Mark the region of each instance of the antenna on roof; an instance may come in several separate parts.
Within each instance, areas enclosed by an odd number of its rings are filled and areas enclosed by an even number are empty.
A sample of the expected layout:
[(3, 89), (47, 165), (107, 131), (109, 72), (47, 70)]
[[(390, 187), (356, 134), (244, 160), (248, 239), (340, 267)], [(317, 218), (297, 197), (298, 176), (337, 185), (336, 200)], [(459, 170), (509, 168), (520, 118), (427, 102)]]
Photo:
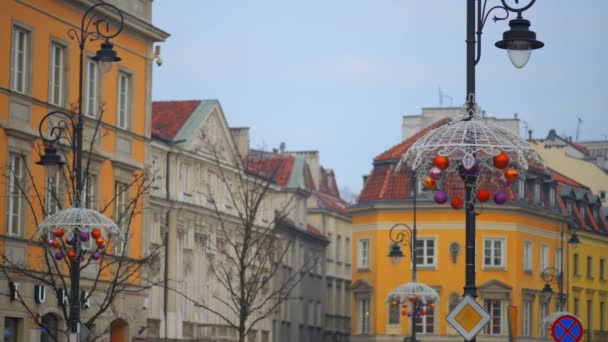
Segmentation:
[(440, 87), (439, 85), (438, 87), (439, 103), (439, 107), (443, 107), (443, 99), (445, 98), (450, 100), (450, 108), (453, 104), (453, 98), (450, 96), (444, 93)]
[(579, 116), (577, 124), (576, 136), (575, 141), (579, 141), (580, 125), (581, 127), (582, 122), (583, 122), (581, 118)]
[(285, 142), (281, 142), (279, 148), (279, 149), (281, 153), (285, 152), (286, 146)]

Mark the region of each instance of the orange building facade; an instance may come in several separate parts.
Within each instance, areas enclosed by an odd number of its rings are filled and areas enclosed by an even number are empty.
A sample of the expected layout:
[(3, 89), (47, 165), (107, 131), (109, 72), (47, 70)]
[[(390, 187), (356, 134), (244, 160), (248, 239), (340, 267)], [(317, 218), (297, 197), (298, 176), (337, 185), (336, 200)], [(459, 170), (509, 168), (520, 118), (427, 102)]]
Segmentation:
[[(42, 207), (51, 212), (71, 206), (65, 192), (51, 205), (47, 194), (51, 187), (66, 188), (61, 179), (49, 179), (41, 166), (35, 164), (40, 159), (42, 145), (38, 130), (41, 119), (51, 111), (77, 112), (79, 75), (79, 44), (68, 35), (69, 30), (79, 30), (84, 12), (97, 1), (4, 0), (0, 13), (0, 146), (0, 223), (0, 250), (4, 256), (19, 258), (26, 265), (33, 267), (40, 261), (41, 249), (31, 241), (38, 240), (37, 225), (44, 217)], [(86, 193), (87, 207), (98, 210), (112, 219), (117, 210), (114, 203), (123, 203), (133, 197), (135, 191), (127, 191), (121, 202), (114, 198), (145, 169), (150, 136), (152, 68), (154, 60), (153, 43), (166, 40), (168, 34), (150, 24), (152, 0), (110, 1), (124, 11), (125, 30), (113, 40), (115, 50), (122, 59), (107, 73), (91, 58), (99, 47), (100, 41), (87, 42), (83, 67), (84, 163), (90, 162)], [(145, 292), (132, 291), (117, 299), (112, 310), (101, 316), (93, 328), (98, 332), (108, 327), (116, 327), (112, 341), (132, 340), (146, 320), (136, 313), (144, 305)], [(29, 317), (20, 303), (5, 296), (0, 298), (0, 329), (10, 341), (32, 341), (45, 340), (44, 334)], [(50, 293), (44, 302), (39, 304), (34, 299), (35, 284), (23, 279), (18, 293), (37, 313), (51, 321), (59, 332), (66, 328), (54, 297)], [(147, 223), (145, 215), (139, 210), (133, 218), (126, 248), (129, 258), (138, 259), (145, 253), (140, 239)], [(81, 288), (86, 291), (92, 275), (84, 271), (81, 278)], [(8, 294), (9, 282), (5, 279), (0, 282), (1, 291)], [(93, 138), (97, 118), (101, 118), (100, 134)], [(81, 316), (86, 319), (87, 309), (83, 308)], [(41, 200), (27, 201), (33, 197)]]
[[(508, 306), (515, 305), (518, 311), (516, 333), (519, 341), (549, 341), (550, 332), (544, 318), (559, 310), (558, 283), (549, 282), (553, 289), (552, 296), (542, 292), (546, 282), (542, 272), (549, 267), (563, 270), (565, 299), (564, 310), (574, 311), (574, 298), (593, 296), (592, 316), (596, 317), (590, 328), (596, 330), (605, 329), (605, 312), (606, 291), (597, 289), (604, 281), (597, 282), (605, 256), (593, 256), (598, 263), (591, 266), (596, 277), (596, 283), (592, 286), (575, 285), (572, 259), (575, 253), (566, 241), (570, 236), (567, 221), (575, 222), (569, 225), (582, 236), (589, 235), (588, 247), (578, 246), (577, 251), (592, 247), (598, 254), (607, 253), (595, 248), (607, 237), (608, 227), (603, 221), (594, 221), (600, 212), (600, 205), (592, 201), (583, 204), (589, 213), (585, 222), (567, 210), (572, 205), (577, 205), (557, 177), (530, 169), (527, 179), (516, 182), (509, 191), (510, 200), (504, 205), (488, 204), (478, 207), (476, 239), (476, 282), (478, 289), (478, 301), (491, 316), (490, 322), (477, 337), (477, 341), (505, 340), (508, 335)], [(392, 307), (387, 301), (388, 294), (396, 287), (412, 280), (412, 264), (409, 247), (402, 247), (405, 256), (396, 266), (388, 256), (392, 242), (389, 238), (389, 229), (396, 224), (403, 223), (413, 227), (413, 196), (414, 182), (410, 171), (394, 172), (400, 157), (424, 131), (377, 156), (374, 160), (374, 168), (367, 178), (357, 204), (351, 210), (353, 217), (352, 249), (353, 256), (351, 341), (401, 341), (411, 333), (411, 319)], [(448, 204), (440, 205), (433, 202), (433, 191), (419, 190), (417, 202), (417, 280), (435, 289), (440, 297), (433, 310), (428, 310), (427, 315), (417, 319), (417, 339), (423, 341), (461, 341), (462, 337), (447, 323), (446, 316), (462, 297), (465, 280), (465, 209), (455, 210)], [(581, 301), (580, 318), (587, 324)]]

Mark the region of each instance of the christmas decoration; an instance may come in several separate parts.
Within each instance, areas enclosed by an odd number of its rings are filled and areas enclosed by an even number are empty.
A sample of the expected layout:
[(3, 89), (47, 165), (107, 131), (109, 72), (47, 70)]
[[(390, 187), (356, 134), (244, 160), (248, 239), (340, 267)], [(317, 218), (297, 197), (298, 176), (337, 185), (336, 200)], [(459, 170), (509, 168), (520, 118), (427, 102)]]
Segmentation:
[(59, 261), (60, 260), (62, 260), (64, 256), (62, 252), (59, 251), (55, 253), (55, 259)]
[(92, 259), (94, 260), (98, 260), (101, 256), (101, 254), (97, 251), (95, 251), (91, 256)]
[(429, 177), (436, 181), (440, 179), (442, 174), (442, 170), (439, 168), (435, 166), (429, 170)]
[(434, 201), (439, 204), (442, 204), (446, 202), (448, 198), (446, 193), (442, 191), (437, 191), (434, 196)]
[(72, 260), (73, 259), (76, 257), (76, 252), (72, 250), (70, 250), (67, 255), (68, 255), (68, 258)]
[(453, 209), (461, 209), (464, 203), (464, 201), (459, 197), (454, 197), (451, 201), (451, 205)]
[(425, 187), (428, 189), (433, 189), (436, 187), (436, 183), (434, 179), (429, 176), (426, 176), (424, 180)]
[(91, 237), (92, 235), (93, 239), (99, 239), (97, 238), (101, 237), (101, 232), (98, 228), (94, 228), (91, 232)]
[(503, 174), (499, 179), (499, 184), (504, 188), (508, 188), (511, 184), (511, 183)]
[(90, 237), (90, 233), (85, 231), (84, 231), (80, 233), (80, 239), (82, 242), (86, 242), (89, 241)]
[(53, 245), (54, 248), (59, 248), (60, 246), (60, 244), (58, 240), (54, 240)]
[(510, 168), (505, 171), (504, 175), (507, 180), (512, 183), (518, 179), (519, 174), (517, 170), (513, 168)]
[(481, 188), (477, 193), (477, 199), (481, 202), (485, 202), (489, 200), (490, 198), (490, 191), (484, 188)]
[(497, 156), (493, 157), (493, 166), (498, 169), (504, 169), (508, 166), (509, 162), (509, 158), (507, 154), (504, 152), (500, 152)]
[(437, 167), (442, 170), (446, 170), (449, 166), (449, 160), (447, 157), (438, 155), (437, 157), (436, 155), (433, 161), (433, 165)]
[(496, 192), (494, 196), (494, 202), (497, 204), (501, 205), (505, 203), (507, 199), (507, 195), (503, 192)]
[(56, 228), (58, 229), (55, 229), (54, 235), (56, 238), (60, 238), (63, 237), (64, 233), (64, 230), (60, 228)]
[(50, 238), (47, 242), (47, 246), (52, 248), (55, 247), (55, 240), (51, 239)]

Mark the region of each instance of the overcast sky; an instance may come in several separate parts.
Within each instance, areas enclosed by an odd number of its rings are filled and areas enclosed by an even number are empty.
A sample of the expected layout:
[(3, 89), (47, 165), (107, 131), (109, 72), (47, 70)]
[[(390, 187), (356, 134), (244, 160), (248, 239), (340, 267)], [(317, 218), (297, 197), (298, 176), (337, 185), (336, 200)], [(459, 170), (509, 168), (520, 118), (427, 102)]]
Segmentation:
[[(319, 150), (323, 166), (336, 170), (339, 185), (358, 193), (362, 185), (362, 176), (372, 170), (372, 158), (401, 140), (402, 114), (420, 114), (421, 108), (439, 106), (438, 86), (453, 99), (453, 106), (462, 106), (465, 96), (465, 0), (305, 0), (155, 0), (153, 23), (172, 35), (162, 46), (163, 66), (155, 68), (153, 100), (219, 99), (230, 126), (250, 126), (253, 147), (276, 148), (284, 141), (288, 150)], [(540, 0), (524, 16), (531, 21), (538, 39), (546, 43), (545, 48), (534, 51), (528, 65), (519, 71), (511, 65), (505, 51), (495, 48), (494, 44), (508, 28), (508, 23), (488, 21), (483, 35), (482, 56), (477, 68), (477, 96), (479, 104), (490, 116), (511, 117), (516, 112), (537, 137), (544, 137), (551, 127), (561, 134), (576, 136), (577, 118), (581, 117), (580, 140), (604, 140), (608, 130), (608, 0)], [(489, 5), (499, 4), (499, 0), (488, 0)]]

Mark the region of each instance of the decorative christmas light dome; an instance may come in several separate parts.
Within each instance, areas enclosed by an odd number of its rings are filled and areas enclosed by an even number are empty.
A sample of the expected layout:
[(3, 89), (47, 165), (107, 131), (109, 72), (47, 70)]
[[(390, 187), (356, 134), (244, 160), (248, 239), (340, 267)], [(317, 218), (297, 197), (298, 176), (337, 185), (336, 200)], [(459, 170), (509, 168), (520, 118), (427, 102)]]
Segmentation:
[(390, 292), (387, 298), (387, 302), (397, 301), (403, 303), (412, 298), (418, 298), (423, 301), (428, 302), (438, 302), (440, 298), (438, 293), (434, 289), (427, 285), (422, 283), (416, 282), (408, 282), (397, 287)]
[(85, 208), (77, 208), (74, 207), (62, 210), (46, 218), (38, 227), (41, 236), (49, 237), (53, 236), (58, 229), (62, 229), (66, 234), (68, 238), (72, 238), (74, 229), (78, 229), (79, 233), (85, 232), (90, 233), (97, 228), (101, 233), (102, 238), (106, 239), (111, 236), (114, 239), (122, 239), (120, 228), (110, 219), (96, 210)]

